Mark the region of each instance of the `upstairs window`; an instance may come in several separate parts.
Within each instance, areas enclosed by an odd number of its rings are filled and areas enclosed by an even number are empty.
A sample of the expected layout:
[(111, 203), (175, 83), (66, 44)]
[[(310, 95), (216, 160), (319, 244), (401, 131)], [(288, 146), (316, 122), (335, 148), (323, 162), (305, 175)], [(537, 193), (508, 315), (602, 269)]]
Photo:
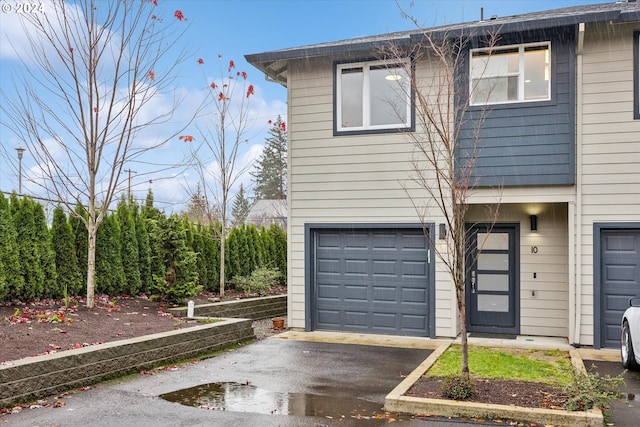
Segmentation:
[(375, 132), (379, 131), (403, 129), (411, 127), (411, 87), (408, 75), (406, 71), (408, 60), (402, 62), (394, 61), (375, 61), (369, 62), (336, 64), (336, 131), (354, 133), (369, 131)]
[(471, 105), (479, 105), (539, 101), (551, 100), (551, 94), (550, 43), (545, 43), (492, 48), (471, 50), (470, 73), (470, 85)]

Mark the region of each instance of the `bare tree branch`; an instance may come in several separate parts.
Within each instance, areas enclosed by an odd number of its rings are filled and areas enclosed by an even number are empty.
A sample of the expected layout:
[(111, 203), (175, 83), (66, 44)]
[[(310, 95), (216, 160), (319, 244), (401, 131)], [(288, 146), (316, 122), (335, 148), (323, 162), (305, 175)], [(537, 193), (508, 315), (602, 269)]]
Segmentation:
[[(109, 1), (84, 0), (71, 4), (61, 0), (53, 0), (50, 8), (44, 13), (21, 15), (23, 27), (28, 39), (28, 50), (19, 57), (24, 73), (12, 80), (13, 92), (2, 90), (2, 124), (24, 139), (27, 148), (37, 165), (37, 171), (29, 179), (65, 204), (69, 213), (75, 213), (75, 204), (86, 206), (87, 217), (79, 216), (87, 228), (89, 236), (89, 254), (87, 284), (87, 306), (94, 306), (95, 239), (97, 230), (114, 198), (122, 189), (122, 173), (125, 165), (156, 149), (180, 133), (190, 121), (177, 126), (171, 121), (182, 100), (171, 94), (171, 103), (161, 106), (152, 104), (175, 90), (178, 64), (184, 60), (185, 52), (178, 46), (186, 27), (176, 20), (163, 20), (153, 2), (135, 0)], [(154, 134), (156, 127), (164, 134)]]

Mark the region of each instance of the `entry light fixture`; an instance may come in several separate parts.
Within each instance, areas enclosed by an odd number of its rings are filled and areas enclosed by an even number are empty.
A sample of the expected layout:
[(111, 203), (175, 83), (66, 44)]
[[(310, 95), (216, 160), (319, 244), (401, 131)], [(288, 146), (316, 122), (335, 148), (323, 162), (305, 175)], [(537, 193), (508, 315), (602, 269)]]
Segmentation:
[(385, 76), (386, 81), (387, 80), (392, 81), (398, 81), (402, 79), (402, 75), (396, 73), (392, 73)]
[(446, 240), (447, 234), (446, 224), (444, 223), (440, 223), (439, 226), (439, 239), (442, 240)]
[(533, 233), (534, 232), (538, 230), (538, 219), (537, 215), (531, 215), (530, 218), (530, 229)]

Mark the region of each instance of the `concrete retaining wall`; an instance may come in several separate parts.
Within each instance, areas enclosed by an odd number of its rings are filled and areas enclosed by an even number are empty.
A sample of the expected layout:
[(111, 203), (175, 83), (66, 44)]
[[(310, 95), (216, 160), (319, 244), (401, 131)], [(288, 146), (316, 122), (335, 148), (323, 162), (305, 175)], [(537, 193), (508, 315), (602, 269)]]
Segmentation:
[[(220, 322), (196, 326), (173, 331), (113, 342), (41, 356), (31, 357), (0, 365), (0, 407), (8, 407), (16, 403), (30, 401), (68, 390), (160, 365), (198, 356), (210, 352), (223, 349), (237, 343), (253, 339), (255, 336), (250, 319), (225, 319)], [(197, 316), (202, 316), (202, 312), (196, 311)]]
[[(276, 296), (252, 298), (197, 305), (194, 310), (195, 316), (230, 318), (248, 318), (254, 320), (258, 320), (276, 317), (284, 317), (287, 313), (287, 295), (279, 295)], [(187, 311), (186, 306), (167, 310), (178, 317), (186, 317)]]

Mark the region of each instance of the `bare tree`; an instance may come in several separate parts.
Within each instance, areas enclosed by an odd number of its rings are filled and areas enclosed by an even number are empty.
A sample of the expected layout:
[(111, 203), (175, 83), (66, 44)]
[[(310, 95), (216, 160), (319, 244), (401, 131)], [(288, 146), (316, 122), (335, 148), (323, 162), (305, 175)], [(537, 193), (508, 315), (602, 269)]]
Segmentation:
[[(399, 60), (413, 56), (415, 64), (421, 64), (422, 68), (414, 73), (412, 64), (403, 61), (410, 84), (406, 87), (415, 94), (416, 130), (405, 134), (414, 147), (410, 180), (414, 183), (413, 188), (405, 184), (405, 189), (419, 216), (426, 236), (440, 261), (450, 276), (454, 285), (461, 332), (462, 356), (461, 373), (469, 379), (467, 330), (467, 317), (465, 297), (466, 265), (469, 261), (467, 249), (469, 245), (465, 219), (469, 206), (469, 200), (477, 184), (474, 172), (475, 164), (479, 154), (480, 132), (487, 108), (479, 108), (472, 122), (467, 121), (471, 95), (465, 91), (469, 86), (466, 73), (461, 72), (470, 35), (446, 33), (433, 33), (426, 30), (419, 30), (420, 41), (408, 48), (392, 46), (383, 53), (388, 57)], [(438, 213), (446, 225), (446, 237), (443, 243), (439, 243), (426, 226), (433, 217), (433, 211)], [(491, 227), (497, 221), (501, 188), (496, 191), (496, 204), (488, 209), (487, 220)], [(492, 48), (496, 43), (497, 37), (491, 34), (483, 41), (483, 47)], [(418, 29), (416, 18), (406, 15)], [(464, 131), (466, 143), (460, 142)], [(485, 242), (478, 242), (479, 250)], [(468, 132), (469, 127), (473, 129), (470, 136)]]
[(185, 30), (182, 11), (175, 11), (172, 18), (162, 19), (156, 1), (126, 0), (84, 0), (72, 3), (61, 0), (53, 0), (43, 13), (20, 15), (28, 43), (26, 51), (22, 52), (14, 46), (20, 57), (23, 73), (12, 80), (13, 92), (2, 91), (2, 123), (23, 139), (38, 168), (36, 183), (67, 205), (69, 212), (77, 214), (73, 207), (78, 203), (86, 207), (86, 216), (78, 215), (88, 231), (87, 307), (94, 306), (96, 233), (116, 193), (121, 189), (123, 169), (127, 163), (160, 146), (180, 132), (163, 129), (166, 133), (160, 137), (151, 131), (152, 127), (169, 124), (180, 101), (173, 94), (177, 65), (184, 59), (184, 51), (176, 46)]
[[(229, 223), (231, 197), (230, 192), (241, 176), (251, 168), (252, 164), (238, 165), (241, 146), (247, 142), (252, 123), (250, 116), (250, 99), (254, 92), (254, 87), (247, 82), (247, 74), (243, 71), (236, 71), (234, 60), (224, 63), (222, 57), (218, 54), (219, 68), (219, 79), (209, 83), (206, 89), (207, 105), (213, 108), (209, 127), (198, 127), (199, 138), (188, 135), (179, 137), (186, 142), (194, 142), (192, 149), (192, 161), (199, 178), (198, 186), (210, 224), (220, 221), (220, 276), (219, 280), (220, 296), (224, 297), (225, 285), (225, 244)], [(199, 63), (204, 66), (204, 60), (200, 59)]]

